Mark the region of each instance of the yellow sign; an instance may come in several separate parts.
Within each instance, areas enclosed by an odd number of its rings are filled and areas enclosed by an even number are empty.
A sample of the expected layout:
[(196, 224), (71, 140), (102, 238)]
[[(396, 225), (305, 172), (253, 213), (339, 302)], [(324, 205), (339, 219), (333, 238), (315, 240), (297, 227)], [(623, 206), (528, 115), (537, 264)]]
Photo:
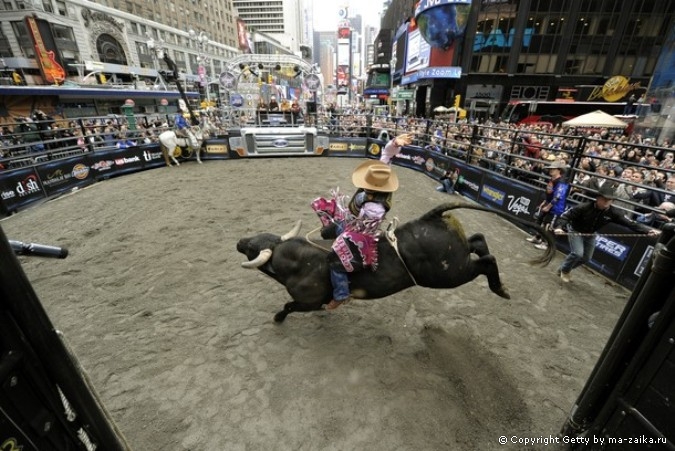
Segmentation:
[(347, 151), (349, 148), (347, 143), (330, 143), (329, 148), (329, 150), (334, 151)]
[(587, 101), (593, 101), (601, 98), (608, 102), (615, 102), (620, 100), (632, 91), (641, 87), (641, 83), (639, 82), (631, 84), (629, 79), (620, 75), (611, 77), (602, 87), (596, 87), (590, 95)]
[(223, 154), (228, 152), (227, 150), (227, 146), (223, 144), (217, 144), (219, 145), (213, 144), (209, 144), (206, 148), (206, 152), (209, 153), (216, 153)]
[(371, 143), (368, 150), (371, 155), (375, 155), (375, 156), (379, 155), (381, 150), (380, 146), (376, 143)]

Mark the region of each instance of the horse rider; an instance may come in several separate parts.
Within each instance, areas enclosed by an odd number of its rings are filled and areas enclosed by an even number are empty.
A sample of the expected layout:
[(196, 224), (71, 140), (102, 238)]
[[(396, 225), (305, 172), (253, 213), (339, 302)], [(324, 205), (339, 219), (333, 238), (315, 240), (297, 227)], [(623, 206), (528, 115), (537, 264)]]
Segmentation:
[(185, 112), (188, 112), (187, 106), (183, 99), (178, 99), (178, 111), (175, 116), (174, 121), (175, 132), (177, 137), (190, 138), (190, 125), (185, 117)]
[(175, 116), (174, 124), (176, 136), (187, 138), (190, 136), (188, 134), (189, 130), (189, 125), (182, 112), (178, 112)]
[[(377, 264), (377, 234), (381, 223), (392, 206), (392, 195), (398, 188), (398, 178), (390, 165), (374, 160), (369, 160), (357, 166), (352, 175), (352, 182), (357, 188), (348, 205), (348, 211), (342, 211), (339, 195), (335, 194), (331, 201), (321, 198), (314, 201), (311, 206), (319, 215), (326, 226), (329, 215), (338, 235), (332, 246), (332, 250), (328, 257), (333, 294), (333, 298), (326, 306), (326, 310), (333, 310), (351, 300), (348, 273), (368, 268), (375, 271)], [(324, 209), (330, 204), (332, 208)]]

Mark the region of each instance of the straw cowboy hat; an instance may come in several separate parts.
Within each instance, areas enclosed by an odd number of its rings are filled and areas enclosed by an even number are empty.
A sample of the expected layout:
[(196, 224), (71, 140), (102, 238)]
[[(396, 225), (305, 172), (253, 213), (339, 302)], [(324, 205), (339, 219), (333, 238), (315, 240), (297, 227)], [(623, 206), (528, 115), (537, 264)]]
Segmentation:
[(389, 165), (384, 164), (377, 160), (368, 160), (359, 165), (354, 171), (352, 175), (352, 182), (358, 188), (381, 192), (393, 192), (397, 190), (399, 186), (398, 178)]

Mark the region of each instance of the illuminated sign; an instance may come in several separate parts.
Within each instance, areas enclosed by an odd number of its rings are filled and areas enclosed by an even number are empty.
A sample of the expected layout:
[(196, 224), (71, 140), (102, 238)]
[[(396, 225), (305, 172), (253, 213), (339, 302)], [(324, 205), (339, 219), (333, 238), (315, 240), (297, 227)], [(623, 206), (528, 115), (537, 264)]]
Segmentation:
[(37, 22), (35, 18), (31, 16), (26, 16), (26, 22), (27, 26), (32, 36), (36, 53), (36, 58), (40, 67), (41, 73), (46, 82), (51, 83), (64, 82), (66, 75), (65, 71), (55, 57), (55, 52), (47, 48), (44, 41)]
[(453, 66), (446, 66), (444, 67), (429, 67), (418, 71), (419, 78), (461, 78), (461, 67)]
[(431, 47), (422, 37), (419, 30), (415, 29), (408, 34), (408, 38), (406, 50), (406, 61), (405, 72), (411, 72), (423, 68), (428, 67), (430, 58)]
[(588, 101), (592, 101), (600, 99), (603, 99), (608, 102), (615, 102), (620, 100), (632, 91), (641, 87), (641, 83), (639, 82), (631, 84), (629, 79), (620, 75), (611, 77), (602, 87), (596, 87), (588, 97)]
[[(506, 36), (499, 28), (491, 31), (487, 36), (480, 33), (476, 34), (473, 41), (473, 52), (480, 52), (481, 50), (495, 47), (504, 48), (511, 48), (514, 42), (515, 32), (515, 28), (511, 28)], [(525, 28), (522, 40), (522, 48), (529, 48), (534, 32), (534, 28)]]
[(458, 5), (462, 4), (471, 5), (471, 0), (423, 0), (418, 3), (416, 7), (414, 16), (416, 17), (420, 14), (428, 9), (443, 5)]

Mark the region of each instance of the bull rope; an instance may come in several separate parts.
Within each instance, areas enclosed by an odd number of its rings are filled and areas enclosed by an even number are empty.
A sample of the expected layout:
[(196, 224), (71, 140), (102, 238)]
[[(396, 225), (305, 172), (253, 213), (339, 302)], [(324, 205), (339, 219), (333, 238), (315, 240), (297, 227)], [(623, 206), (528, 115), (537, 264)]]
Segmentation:
[[(394, 249), (400, 261), (411, 279), (415, 285), (418, 285), (413, 275), (407, 266), (399, 251), (397, 239), (394, 232), (398, 225), (399, 220), (396, 216), (390, 222), (384, 234), (384, 235), (389, 243)], [(305, 236), (306, 241), (311, 245), (327, 253), (331, 252), (331, 249), (326, 248), (312, 241), (313, 240), (309, 236), (321, 230), (321, 226), (320, 226), (308, 232)]]
[(621, 234), (623, 233), (615, 234), (607, 234), (589, 233), (567, 232), (557, 234), (553, 233), (554, 236), (594, 236), (623, 237), (643, 237), (650, 235), (642, 233), (628, 234)]
[(398, 225), (399, 221), (398, 217), (394, 217), (392, 221), (389, 224), (385, 233), (387, 240), (394, 249), (402, 264), (411, 279), (416, 286), (418, 285), (413, 275), (407, 266), (400, 253), (398, 248), (398, 244), (397, 239), (394, 232)]
[(310, 235), (318, 231), (320, 231), (321, 227), (321, 226), (318, 227), (308, 232), (305, 236), (306, 241), (311, 245), (327, 253), (331, 252), (331, 249), (326, 248), (316, 243), (311, 240)]

